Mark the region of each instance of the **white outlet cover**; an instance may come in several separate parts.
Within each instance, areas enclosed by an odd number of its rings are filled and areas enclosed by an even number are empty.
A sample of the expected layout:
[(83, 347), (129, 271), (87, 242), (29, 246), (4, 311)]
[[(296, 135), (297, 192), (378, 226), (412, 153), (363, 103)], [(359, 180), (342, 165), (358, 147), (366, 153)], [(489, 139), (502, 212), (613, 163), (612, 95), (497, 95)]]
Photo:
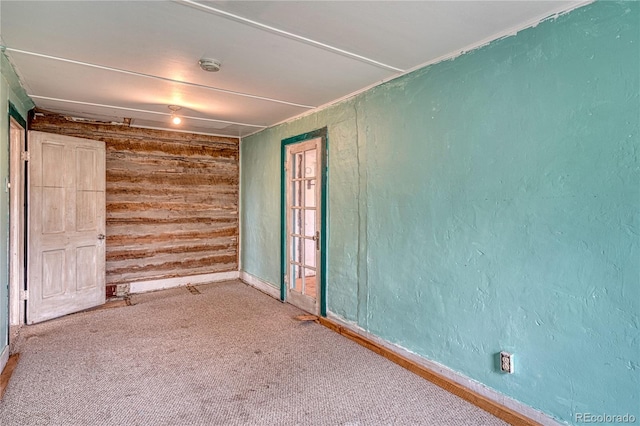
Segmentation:
[(511, 374), (514, 373), (514, 369), (513, 354), (503, 351), (501, 352), (500, 353), (500, 368), (503, 372)]

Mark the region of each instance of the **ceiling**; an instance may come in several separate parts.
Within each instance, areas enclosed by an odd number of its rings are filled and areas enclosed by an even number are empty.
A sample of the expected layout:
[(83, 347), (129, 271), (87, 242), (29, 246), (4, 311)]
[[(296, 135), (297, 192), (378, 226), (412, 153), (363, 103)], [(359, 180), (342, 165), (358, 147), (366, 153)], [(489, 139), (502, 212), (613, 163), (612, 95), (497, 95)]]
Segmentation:
[[(435, 62), (535, 23), (545, 17), (572, 8), (581, 3), (565, 1), (267, 1), (4, 1), (0, 2), (0, 42), (29, 95), (39, 108), (81, 118), (119, 123), (129, 117), (132, 126), (168, 129), (232, 136), (245, 136), (426, 64)], [(216, 59), (222, 63), (220, 72), (212, 73), (201, 70), (197, 61), (203, 57)], [(179, 105), (183, 123), (179, 126), (171, 125), (169, 105)]]

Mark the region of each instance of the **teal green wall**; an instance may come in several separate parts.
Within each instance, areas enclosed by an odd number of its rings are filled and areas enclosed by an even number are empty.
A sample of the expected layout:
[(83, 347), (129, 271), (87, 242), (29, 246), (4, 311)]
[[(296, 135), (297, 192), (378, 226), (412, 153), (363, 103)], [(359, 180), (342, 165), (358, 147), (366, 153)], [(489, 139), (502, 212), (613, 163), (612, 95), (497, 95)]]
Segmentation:
[[(279, 282), (280, 202), (280, 140), (326, 126), (329, 140), (328, 310), (381, 337), (446, 366), (560, 420), (573, 424), (576, 413), (634, 414), (640, 420), (640, 134), (640, 4), (633, 2), (597, 2), (456, 58), (420, 70), (321, 111), (244, 138), (241, 145), (242, 270), (275, 285)], [(495, 354), (502, 350), (515, 352), (516, 373), (508, 376), (495, 371)]]
[(9, 175), (9, 117), (8, 106), (10, 101), (21, 115), (26, 119), (28, 110), (32, 108), (33, 104), (26, 94), (9, 62), (2, 52), (0, 55), (0, 354), (7, 344), (8, 317), (9, 305), (8, 293), (9, 277), (8, 271), (9, 233), (9, 205), (8, 194), (5, 190), (5, 183)]

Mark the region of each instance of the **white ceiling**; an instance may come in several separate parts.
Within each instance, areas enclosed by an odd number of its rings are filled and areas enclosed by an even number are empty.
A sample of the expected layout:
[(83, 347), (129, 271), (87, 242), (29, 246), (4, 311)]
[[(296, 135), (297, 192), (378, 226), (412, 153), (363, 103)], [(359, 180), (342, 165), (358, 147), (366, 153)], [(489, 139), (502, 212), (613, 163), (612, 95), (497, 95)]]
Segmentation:
[[(415, 68), (527, 26), (555, 13), (575, 7), (580, 2), (560, 1), (244, 1), (2, 1), (0, 5), (0, 42), (29, 94), (38, 107), (76, 117), (118, 122), (131, 117), (133, 126), (175, 129), (221, 135), (244, 136)], [(202, 72), (197, 63), (204, 56), (222, 61), (222, 69), (216, 73)], [(185, 122), (179, 127), (170, 125), (169, 104), (179, 105)]]

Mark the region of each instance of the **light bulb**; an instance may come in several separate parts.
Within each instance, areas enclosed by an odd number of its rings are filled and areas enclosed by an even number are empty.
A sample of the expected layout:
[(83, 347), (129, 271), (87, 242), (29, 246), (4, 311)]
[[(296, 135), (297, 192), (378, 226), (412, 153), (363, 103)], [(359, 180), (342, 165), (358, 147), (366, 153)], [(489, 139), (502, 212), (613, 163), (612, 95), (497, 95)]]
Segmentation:
[(180, 125), (182, 121), (181, 117), (176, 114), (181, 108), (180, 106), (174, 105), (168, 105), (168, 107), (171, 112), (171, 122), (175, 125)]

